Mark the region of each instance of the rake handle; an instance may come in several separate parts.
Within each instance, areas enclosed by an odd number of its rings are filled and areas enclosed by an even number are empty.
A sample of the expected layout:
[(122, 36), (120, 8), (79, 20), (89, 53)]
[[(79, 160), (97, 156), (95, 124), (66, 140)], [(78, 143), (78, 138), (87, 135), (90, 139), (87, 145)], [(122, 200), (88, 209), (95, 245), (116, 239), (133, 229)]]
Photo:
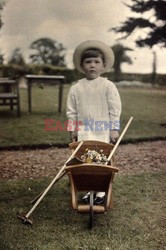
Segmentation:
[(112, 157), (115, 152), (121, 141), (129, 126), (133, 119), (133, 117), (130, 117), (130, 118), (126, 125), (119, 138), (115, 145), (108, 158), (108, 163), (110, 161)]
[(64, 170), (66, 166), (67, 162), (71, 160), (80, 148), (84, 142), (85, 141), (81, 141), (78, 145), (77, 147), (69, 158), (63, 166), (55, 177), (51, 182), (47, 188), (45, 190), (38, 200), (36, 202), (32, 208), (30, 210), (25, 216), (27, 219), (31, 214), (36, 208), (41, 201), (45, 196), (50, 189), (54, 184)]

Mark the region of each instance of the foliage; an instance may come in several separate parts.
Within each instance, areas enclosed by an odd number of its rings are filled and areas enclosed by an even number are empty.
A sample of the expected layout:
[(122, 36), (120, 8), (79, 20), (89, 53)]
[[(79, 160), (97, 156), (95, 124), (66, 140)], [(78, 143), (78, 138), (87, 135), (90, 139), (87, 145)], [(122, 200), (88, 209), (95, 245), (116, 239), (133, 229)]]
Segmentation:
[[(18, 65), (14, 65), (4, 64), (0, 66), (0, 77), (6, 77), (13, 78), (26, 75), (26, 74), (43, 75), (61, 75), (65, 76), (65, 80), (66, 84), (74, 82), (79, 79), (85, 76), (82, 75), (82, 74), (77, 71), (63, 67), (59, 67), (51, 65), (46, 64), (46, 65), (42, 64), (44, 65), (31, 64), (22, 66)], [(135, 74), (120, 72), (122, 73), (118, 75), (118, 80), (136, 81), (140, 81), (145, 83), (149, 83), (152, 79), (152, 75), (150, 74), (145, 74), (133, 73)], [(156, 83), (160, 85), (166, 85), (166, 74), (156, 74)], [(115, 82), (115, 75), (112, 73), (114, 72), (104, 73), (103, 77), (106, 77), (111, 80)]]
[(11, 57), (8, 62), (9, 64), (13, 64), (23, 66), (25, 65), (25, 60), (24, 59), (20, 48), (16, 48), (16, 50), (15, 48), (11, 56)]
[(27, 68), (25, 64), (25, 66), (12, 64), (2, 64), (4, 65), (0, 65), (0, 77), (14, 78), (22, 76), (28, 73), (28, 69)]
[(45, 64), (41, 65), (37, 64), (21, 65), (11, 64), (3, 64), (5, 65), (0, 65), (0, 77), (5, 77), (14, 78), (18, 76), (22, 76), (27, 74), (40, 75), (61, 75), (65, 76), (65, 79), (66, 83), (70, 83), (76, 80), (77, 76), (74, 70), (68, 69), (64, 67), (59, 67), (51, 65)]
[(34, 54), (30, 55), (30, 57), (32, 61), (32, 63), (41, 64), (50, 64), (58, 66), (65, 66), (64, 57), (64, 51), (65, 49), (62, 44), (57, 42), (50, 38), (40, 38), (32, 43), (30, 47), (33, 50), (35, 50)]
[(0, 54), (0, 65), (2, 65), (4, 61), (4, 55), (2, 54)]
[[(139, 36), (137, 40), (136, 39), (136, 44), (140, 47), (148, 46), (151, 47), (156, 44), (160, 44), (163, 48), (166, 44), (166, 31), (165, 33), (166, 27), (166, 1), (164, 0), (132, 0), (132, 5), (125, 5), (128, 7), (134, 12), (141, 15), (141, 17), (129, 17), (126, 21), (122, 23), (122, 26), (111, 29), (117, 32), (125, 33), (125, 36), (122, 38), (126, 38), (137, 28), (143, 30), (147, 32), (145, 38)], [(142, 15), (146, 13), (151, 14), (151, 18), (146, 18)]]
[(1, 13), (5, 5), (5, 0), (1, 0), (0, 3), (0, 29), (2, 27), (3, 23), (1, 19)]
[(114, 68), (115, 81), (118, 81), (119, 77), (119, 75), (121, 72), (121, 64), (124, 63), (132, 64), (131, 58), (126, 54), (126, 51), (132, 51), (132, 49), (128, 47), (125, 47), (121, 44), (116, 44), (113, 46), (112, 47), (115, 57)]
[(156, 74), (157, 76), (156, 71), (157, 60), (156, 57), (156, 53), (157, 52), (153, 51), (153, 58), (152, 71), (152, 76), (151, 81), (153, 85), (156, 83)]
[(65, 68), (67, 67), (56, 66), (48, 64), (29, 64), (31, 65), (27, 65), (28, 70), (28, 74), (43, 75), (61, 75), (65, 76), (65, 81), (66, 83), (70, 83), (74, 81), (76, 78), (75, 79), (75, 74), (73, 70), (69, 69)]
[[(5, 0), (1, 0), (0, 3), (0, 29), (2, 27), (3, 23), (1, 18), (1, 14), (4, 7), (6, 3), (5, 4)], [(0, 54), (0, 65), (2, 65), (4, 61), (4, 55), (2, 54)]]

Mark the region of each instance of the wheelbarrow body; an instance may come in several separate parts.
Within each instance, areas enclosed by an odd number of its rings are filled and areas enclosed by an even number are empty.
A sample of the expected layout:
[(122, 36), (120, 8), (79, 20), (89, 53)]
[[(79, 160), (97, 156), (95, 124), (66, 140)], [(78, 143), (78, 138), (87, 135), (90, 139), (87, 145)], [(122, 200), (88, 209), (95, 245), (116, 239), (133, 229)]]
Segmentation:
[[(88, 191), (101, 192), (105, 192), (106, 194), (106, 201), (104, 205), (104, 206), (99, 206), (101, 207), (101, 212), (103, 212), (107, 210), (112, 207), (112, 185), (114, 176), (117, 171), (118, 173), (118, 169), (115, 167), (108, 166), (100, 164), (95, 164), (93, 163), (89, 164), (85, 163), (83, 164), (79, 164), (66, 167), (66, 172), (68, 173), (71, 185), (72, 205), (73, 209), (77, 209), (80, 212), (88, 212), (89, 210), (87, 206), (88, 205), (78, 205), (78, 192)], [(98, 205), (94, 207), (94, 212), (100, 212), (100, 209), (96, 209), (96, 207), (99, 207)]]
[[(67, 163), (66, 172), (68, 174), (71, 186), (71, 198), (72, 208), (77, 211), (83, 213), (90, 213), (90, 228), (92, 225), (93, 213), (103, 213), (113, 207), (112, 198), (112, 187), (114, 176), (119, 170), (118, 168), (114, 166), (114, 162), (111, 158), (111, 162), (108, 163), (108, 165), (103, 164), (91, 163), (85, 163), (81, 161), (81, 157), (84, 153), (86, 149), (94, 150), (99, 151), (102, 149), (104, 154), (108, 157), (110, 153), (114, 146), (110, 144), (104, 142), (94, 141), (85, 141), (84, 143), (73, 159)], [(104, 204), (100, 205), (93, 205), (93, 192), (106, 192)], [(78, 197), (79, 192), (85, 192), (90, 191), (90, 204), (79, 204)], [(79, 143), (76, 142), (69, 145), (72, 150), (76, 148)]]

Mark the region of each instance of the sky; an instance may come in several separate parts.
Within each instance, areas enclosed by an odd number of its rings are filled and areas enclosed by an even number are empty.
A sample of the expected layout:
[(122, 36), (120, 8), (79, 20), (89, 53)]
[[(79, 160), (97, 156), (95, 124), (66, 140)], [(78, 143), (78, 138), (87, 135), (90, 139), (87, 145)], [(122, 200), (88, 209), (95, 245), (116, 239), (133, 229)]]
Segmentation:
[(15, 48), (20, 48), (27, 63), (32, 52), (29, 47), (32, 42), (40, 38), (47, 37), (51, 38), (62, 44), (66, 49), (66, 61), (69, 68), (73, 67), (72, 59), (73, 51), (77, 45), (86, 40), (100, 40), (111, 46), (118, 42), (133, 49), (133, 51), (128, 53), (134, 63), (132, 65), (124, 64), (122, 66), (122, 71), (127, 72), (149, 73), (152, 71), (153, 51), (156, 51), (157, 57), (157, 73), (166, 73), (165, 67), (166, 59), (166, 50), (155, 45), (153, 49), (136, 47), (134, 41), (137, 36), (141, 36), (145, 35), (140, 30), (136, 30), (133, 35), (124, 40), (117, 41), (116, 39), (123, 35), (112, 32), (109, 32), (110, 28), (119, 26), (127, 17), (135, 15), (122, 3), (130, 4), (131, 0), (66, 0), (6, 0), (6, 4), (4, 9), (2, 12), (2, 20), (4, 24), (0, 31), (0, 52), (5, 55), (5, 60), (7, 61)]

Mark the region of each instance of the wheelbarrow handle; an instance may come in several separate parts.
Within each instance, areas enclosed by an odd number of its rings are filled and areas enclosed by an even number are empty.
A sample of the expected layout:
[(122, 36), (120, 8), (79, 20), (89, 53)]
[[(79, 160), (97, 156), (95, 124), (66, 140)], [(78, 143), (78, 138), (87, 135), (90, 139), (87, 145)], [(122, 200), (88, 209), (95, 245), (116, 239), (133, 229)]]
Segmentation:
[(110, 161), (112, 157), (120, 143), (127, 130), (130, 125), (131, 121), (132, 123), (133, 117), (130, 117), (130, 118), (125, 127), (120, 136), (115, 145), (108, 158), (108, 163)]

